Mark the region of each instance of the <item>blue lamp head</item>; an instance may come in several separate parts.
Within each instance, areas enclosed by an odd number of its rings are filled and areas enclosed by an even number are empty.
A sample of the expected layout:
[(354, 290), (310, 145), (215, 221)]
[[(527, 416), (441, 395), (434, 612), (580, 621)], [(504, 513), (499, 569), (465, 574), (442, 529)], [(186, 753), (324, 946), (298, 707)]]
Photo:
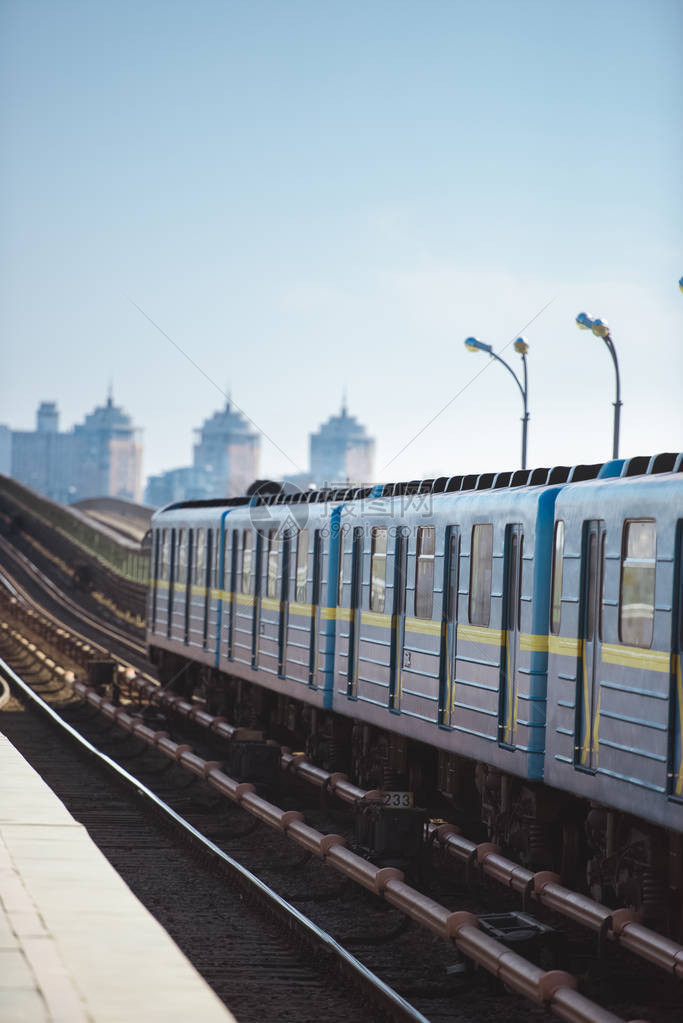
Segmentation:
[(581, 311), (576, 318), (576, 323), (579, 329), (585, 330), (592, 329), (593, 321), (589, 314)]
[(606, 321), (596, 318), (593, 322), (591, 329), (595, 336), (603, 338), (607, 337), (609, 334), (609, 327)]
[(491, 345), (486, 344), (475, 337), (468, 337), (464, 343), (467, 349), (474, 352), (479, 351), (483, 351), (491, 354), (493, 350)]
[(682, 276), (679, 280), (679, 288), (683, 293), (683, 278)]

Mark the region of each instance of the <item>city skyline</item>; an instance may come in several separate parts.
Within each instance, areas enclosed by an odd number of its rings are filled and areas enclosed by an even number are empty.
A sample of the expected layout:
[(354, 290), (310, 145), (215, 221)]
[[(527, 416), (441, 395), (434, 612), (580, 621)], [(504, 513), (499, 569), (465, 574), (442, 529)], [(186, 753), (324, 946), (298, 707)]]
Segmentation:
[[(192, 466), (175, 466), (160, 473), (142, 473), (144, 430), (122, 406), (116, 405), (111, 381), (105, 403), (86, 413), (82, 423), (74, 423), (65, 431), (59, 429), (60, 412), (57, 400), (40, 400), (34, 430), (14, 430), (11, 424), (0, 423), (0, 474), (11, 476), (52, 499), (67, 503), (87, 497), (118, 496), (147, 503), (159, 507), (177, 500), (229, 497), (245, 494), (252, 483), (262, 477), (259, 467), (262, 434), (241, 415), (229, 396), (224, 408), (211, 411), (192, 431), (194, 437)], [(373, 481), (375, 440), (348, 410), (344, 395), (339, 413), (334, 413), (308, 433), (309, 451), (308, 466), (302, 473), (286, 474), (283, 479), (302, 488), (348, 483), (363, 484)], [(85, 464), (93, 451), (98, 450), (98, 457), (89, 469)], [(95, 479), (101, 482), (101, 492), (93, 488)]]
[(261, 475), (274, 478), (306, 469), (308, 431), (326, 418), (347, 386), (350, 407), (377, 440), (376, 480), (514, 468), (519, 462), (520, 397), (502, 368), (464, 351), (463, 340), (474, 334), (515, 364), (511, 344), (521, 332), (529, 338), (529, 465), (600, 461), (610, 455), (614, 373), (601, 341), (578, 333), (574, 320), (580, 310), (608, 319), (620, 361), (623, 397), (621, 452), (631, 454), (680, 449), (683, 432), (683, 300), (680, 296), (683, 156), (678, 132), (683, 8), (673, 0), (580, 0), (570, 7), (527, 0), (513, 6), (502, 2), (321, 6), (304, 1), (291, 11), (264, 0), (254, 7), (208, 0), (169, 7), (158, 0), (94, 7), (80, 0), (25, 5), (10, 1), (0, 13), (2, 28), (3, 231), (0, 288), (3, 372), (0, 382), (0, 420), (26, 429), (40, 396), (57, 392), (66, 422), (82, 415), (84, 397), (112, 377), (119, 400), (146, 424), (145, 474), (192, 462), (192, 430), (233, 384), (239, 407), (263, 432)]

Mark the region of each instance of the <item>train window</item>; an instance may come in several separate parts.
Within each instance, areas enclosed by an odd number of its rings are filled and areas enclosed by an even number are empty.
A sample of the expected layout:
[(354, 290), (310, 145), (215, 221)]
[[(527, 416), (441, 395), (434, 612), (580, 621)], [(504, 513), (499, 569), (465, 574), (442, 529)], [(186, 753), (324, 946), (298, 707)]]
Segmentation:
[(205, 584), (205, 530), (200, 528), (196, 530), (196, 534), (194, 554), (194, 583), (201, 586)]
[(622, 555), (619, 612), (619, 637), (622, 643), (647, 648), (651, 647), (653, 636), (656, 559), (656, 525), (654, 520), (631, 520), (624, 523), (622, 543)]
[(600, 544), (599, 587), (598, 596), (599, 594), (598, 621), (598, 628), (599, 638), (602, 643), (603, 637), (604, 584), (605, 572), (605, 560), (606, 538), (606, 533), (602, 532)]
[(372, 532), (370, 610), (381, 613), (385, 611), (386, 571), (387, 539), (388, 531), (386, 527), (373, 527)]
[(415, 591), (415, 604), (414, 613), (417, 618), (431, 619), (433, 607), (434, 573), (435, 531), (433, 526), (418, 527)]
[(354, 609), (360, 609), (362, 601), (362, 596), (364, 532), (362, 527), (355, 527), (353, 531), (352, 546), (352, 563), (351, 596), (350, 606)]
[(309, 531), (305, 529), (299, 532), (297, 544), (296, 577), (296, 601), (301, 603), (306, 601), (307, 589), (308, 556), (309, 540)]
[(521, 526), (511, 525), (507, 527), (506, 546), (508, 550), (507, 559), (507, 602), (506, 617), (503, 624), (506, 629), (521, 629), (521, 599), (523, 563), (523, 536), (521, 532)]
[(524, 570), (524, 558), (523, 554), (524, 542), (524, 536), (522, 533), (519, 540), (519, 586), (518, 593), (517, 616), (517, 625), (518, 631), (521, 631), (522, 624), (521, 620), (522, 604), (522, 593)]
[(552, 634), (559, 634), (561, 623), (561, 601), (562, 595), (563, 561), (564, 540), (565, 532), (564, 521), (558, 520), (555, 526), (553, 556), (551, 592), (552, 596), (550, 628)]
[(187, 531), (180, 529), (177, 533), (176, 577), (178, 582), (185, 583), (187, 579)]
[(170, 530), (164, 529), (161, 534), (162, 538), (161, 543), (161, 555), (160, 578), (165, 579), (170, 579)]
[[(229, 567), (230, 571), (229, 588), (231, 593), (235, 593), (237, 589), (237, 578), (239, 558), (239, 530), (232, 530), (232, 538)], [(225, 572), (227, 577), (228, 567), (228, 560), (226, 556)]]
[(488, 523), (474, 525), (472, 530), (471, 551), (469, 608), (469, 616), (470, 624), (485, 626), (489, 626), (490, 616), (492, 572), (493, 525)]
[(203, 646), (206, 650), (208, 642), (209, 618), (209, 608), (211, 596), (211, 587), (212, 583), (211, 576), (213, 564), (213, 531), (207, 528), (206, 533), (206, 549), (204, 578), (202, 581), (204, 588), (203, 636)]
[(177, 577), (177, 537), (175, 529), (169, 529), (169, 585), (171, 590), (173, 589), (173, 585)]
[(460, 529), (456, 526), (449, 526), (447, 532), (449, 536), (448, 551), (448, 560), (444, 612), (444, 619), (449, 622), (457, 621), (458, 603), (459, 567), (460, 545)]
[(317, 529), (314, 533), (313, 564), (312, 597), (312, 603), (317, 606), (320, 602), (322, 567), (322, 543), (321, 530)]
[(269, 598), (276, 598), (277, 594), (277, 567), (278, 549), (277, 532), (274, 528), (268, 531), (267, 544), (267, 565), (266, 596)]
[(596, 585), (595, 581), (597, 569), (596, 561), (597, 537), (596, 533), (590, 533), (587, 569), (588, 584), (586, 610), (585, 637), (589, 642), (593, 640), (595, 612), (595, 597)]
[(349, 528), (345, 526), (341, 528), (339, 536), (339, 555), (338, 578), (338, 593), (337, 602), (338, 606), (343, 606), (343, 600), (344, 566), (344, 557), (346, 538)]
[[(226, 591), (232, 591), (233, 587), (231, 577), (231, 552), (234, 546), (235, 541), (234, 536), (234, 531), (232, 535), (226, 528), (225, 533), (223, 563), (223, 589)], [(231, 534), (232, 536), (232, 547), (231, 544)]]
[(246, 594), (250, 592), (251, 588), (252, 545), (250, 530), (243, 530), (243, 537), (242, 558), (241, 571), (241, 587), (242, 593)]

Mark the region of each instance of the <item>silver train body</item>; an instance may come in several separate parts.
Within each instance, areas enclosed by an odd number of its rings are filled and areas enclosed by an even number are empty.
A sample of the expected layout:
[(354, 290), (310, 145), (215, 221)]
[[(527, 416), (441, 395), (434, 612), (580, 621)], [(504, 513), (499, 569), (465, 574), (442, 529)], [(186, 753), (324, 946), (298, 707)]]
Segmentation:
[(437, 751), (442, 792), (464, 763), (477, 765), (482, 801), (496, 804), (498, 817), (506, 813), (505, 778), (514, 780), (517, 793), (559, 793), (629, 815), (678, 834), (683, 832), (683, 689), (681, 678), (683, 615), (683, 463), (680, 454), (580, 469), (471, 479), (472, 490), (444, 479), (428, 485), (386, 486), (364, 491), (176, 505), (157, 512), (153, 521), (153, 578), (150, 586), (148, 644), (167, 682), (187, 671), (210, 677), (214, 685), (238, 679), (277, 694), (277, 699), (366, 726), (367, 734), (384, 734)]

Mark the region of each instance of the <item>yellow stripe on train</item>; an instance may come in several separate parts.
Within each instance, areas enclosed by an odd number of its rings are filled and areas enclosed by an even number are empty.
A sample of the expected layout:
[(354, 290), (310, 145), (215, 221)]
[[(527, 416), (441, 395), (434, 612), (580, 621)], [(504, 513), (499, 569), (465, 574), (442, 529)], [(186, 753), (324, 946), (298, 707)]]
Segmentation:
[(500, 629), (495, 629), (483, 626), (466, 625), (461, 624), (457, 626), (457, 637), (459, 641), (465, 641), (481, 643), (492, 645), (502, 646), (504, 639), (504, 631)]
[(602, 662), (616, 664), (622, 666), (665, 673), (669, 673), (671, 669), (671, 654), (667, 651), (659, 651), (621, 645), (602, 644)]
[(565, 656), (570, 656), (576, 658), (581, 656), (583, 648), (583, 640), (577, 638), (557, 636), (552, 635), (548, 637), (548, 649), (550, 653)]

